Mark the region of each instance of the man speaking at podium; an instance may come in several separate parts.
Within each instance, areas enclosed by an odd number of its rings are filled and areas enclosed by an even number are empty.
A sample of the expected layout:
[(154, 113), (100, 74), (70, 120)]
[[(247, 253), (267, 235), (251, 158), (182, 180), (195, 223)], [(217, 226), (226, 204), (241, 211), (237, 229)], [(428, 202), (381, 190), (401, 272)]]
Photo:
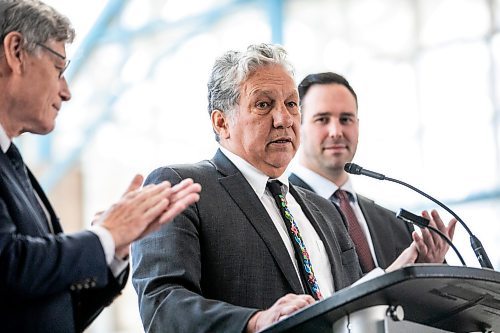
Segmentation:
[[(159, 168), (149, 175), (146, 183), (158, 183), (168, 179), (173, 185), (187, 176), (202, 185), (201, 200), (157, 232), (133, 244), (133, 283), (139, 297), (140, 314), (146, 332), (257, 332), (286, 316), (351, 284), (362, 276), (355, 249), (339, 211), (328, 201), (313, 193), (290, 185), (285, 170), (297, 151), (300, 140), (300, 121), (299, 98), (293, 77), (293, 70), (282, 47), (263, 44), (250, 46), (245, 52), (229, 51), (215, 61), (208, 84), (208, 109), (213, 128), (220, 148), (212, 159), (194, 164)], [(432, 244), (420, 239), (407, 249), (393, 268), (414, 262), (419, 251), (433, 251)]]

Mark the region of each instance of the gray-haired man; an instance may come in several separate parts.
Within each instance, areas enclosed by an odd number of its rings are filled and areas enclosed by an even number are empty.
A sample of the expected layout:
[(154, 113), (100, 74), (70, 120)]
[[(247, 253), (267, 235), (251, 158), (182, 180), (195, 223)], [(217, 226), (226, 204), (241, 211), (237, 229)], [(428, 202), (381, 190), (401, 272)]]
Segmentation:
[[(176, 183), (185, 177), (192, 178), (204, 187), (200, 201), (186, 210), (171, 223), (133, 245), (133, 283), (139, 296), (140, 313), (146, 332), (256, 332), (318, 299), (324, 298), (349, 285), (362, 275), (354, 247), (341, 216), (334, 205), (313, 193), (290, 185), (284, 172), (297, 151), (300, 140), (300, 125), (299, 96), (294, 82), (292, 69), (282, 48), (274, 45), (252, 45), (244, 52), (227, 52), (215, 62), (208, 85), (208, 109), (214, 131), (220, 147), (213, 159), (190, 165), (181, 165), (159, 168), (148, 177), (146, 183), (157, 183), (166, 180)], [(413, 262), (417, 256), (417, 245), (411, 245), (398, 264)]]
[(0, 9), (0, 328), (6, 332), (69, 332), (82, 331), (119, 293), (125, 284), (128, 273), (128, 255), (130, 243), (169, 221), (187, 206), (198, 199), (199, 185), (188, 180), (173, 188), (167, 183), (145, 187), (141, 191), (142, 176), (136, 176), (121, 199), (105, 212), (96, 216), (93, 227), (89, 230), (68, 235), (63, 233), (57, 217), (39, 184), (25, 165), (12, 139), (25, 132), (47, 134), (54, 128), (56, 117), (63, 102), (68, 101), (71, 95), (63, 74), (68, 63), (65, 53), (65, 44), (73, 41), (74, 33), (68, 20), (50, 7), (37, 0), (0, 0)]

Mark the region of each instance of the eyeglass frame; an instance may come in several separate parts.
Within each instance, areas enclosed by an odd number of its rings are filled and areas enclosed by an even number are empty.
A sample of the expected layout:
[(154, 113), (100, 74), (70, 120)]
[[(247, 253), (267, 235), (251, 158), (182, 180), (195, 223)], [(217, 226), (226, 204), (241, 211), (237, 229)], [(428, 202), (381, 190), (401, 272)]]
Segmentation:
[(60, 69), (59, 78), (60, 79), (63, 77), (64, 73), (68, 67), (71, 62), (72, 61), (68, 59), (64, 56), (58, 52), (47, 46), (41, 43), (37, 42), (35, 42), (35, 46), (36, 45), (47, 51), (61, 59), (65, 61), (66, 62), (64, 67), (61, 71)]

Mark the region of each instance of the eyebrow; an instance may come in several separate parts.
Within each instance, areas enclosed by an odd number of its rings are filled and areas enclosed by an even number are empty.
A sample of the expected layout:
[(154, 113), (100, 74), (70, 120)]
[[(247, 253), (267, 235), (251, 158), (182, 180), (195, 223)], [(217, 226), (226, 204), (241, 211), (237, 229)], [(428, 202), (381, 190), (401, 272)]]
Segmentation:
[[(256, 89), (251, 92), (251, 96), (255, 96), (264, 95), (271, 98), (276, 94), (274, 90), (266, 90)], [(298, 100), (298, 93), (297, 93), (294, 91), (287, 95), (286, 99), (293, 97), (297, 98)]]
[(316, 113), (312, 116), (315, 117), (320, 117), (327, 116), (331, 116), (331, 112), (319, 112), (321, 113)]
[(264, 90), (256, 89), (251, 92), (251, 96), (254, 96), (265, 95), (269, 97), (271, 96), (269, 95), (273, 95), (271, 91), (267, 90)]
[[(326, 111), (322, 112), (316, 113), (312, 116), (314, 117), (317, 117), (332, 116), (332, 112)], [(356, 117), (356, 114), (352, 112), (342, 112), (341, 111), (340, 116), (345, 116)]]

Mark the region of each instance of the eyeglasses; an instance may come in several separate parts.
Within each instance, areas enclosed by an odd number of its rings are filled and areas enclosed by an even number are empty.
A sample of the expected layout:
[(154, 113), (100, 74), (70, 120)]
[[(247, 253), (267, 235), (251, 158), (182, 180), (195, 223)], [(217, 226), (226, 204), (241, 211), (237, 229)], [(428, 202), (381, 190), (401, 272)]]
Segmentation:
[(61, 59), (65, 61), (65, 63), (64, 67), (60, 70), (59, 74), (59, 78), (61, 78), (68, 67), (71, 61), (66, 59), (66, 57), (49, 47), (41, 43), (36, 42), (35, 44), (45, 50), (51, 53)]

